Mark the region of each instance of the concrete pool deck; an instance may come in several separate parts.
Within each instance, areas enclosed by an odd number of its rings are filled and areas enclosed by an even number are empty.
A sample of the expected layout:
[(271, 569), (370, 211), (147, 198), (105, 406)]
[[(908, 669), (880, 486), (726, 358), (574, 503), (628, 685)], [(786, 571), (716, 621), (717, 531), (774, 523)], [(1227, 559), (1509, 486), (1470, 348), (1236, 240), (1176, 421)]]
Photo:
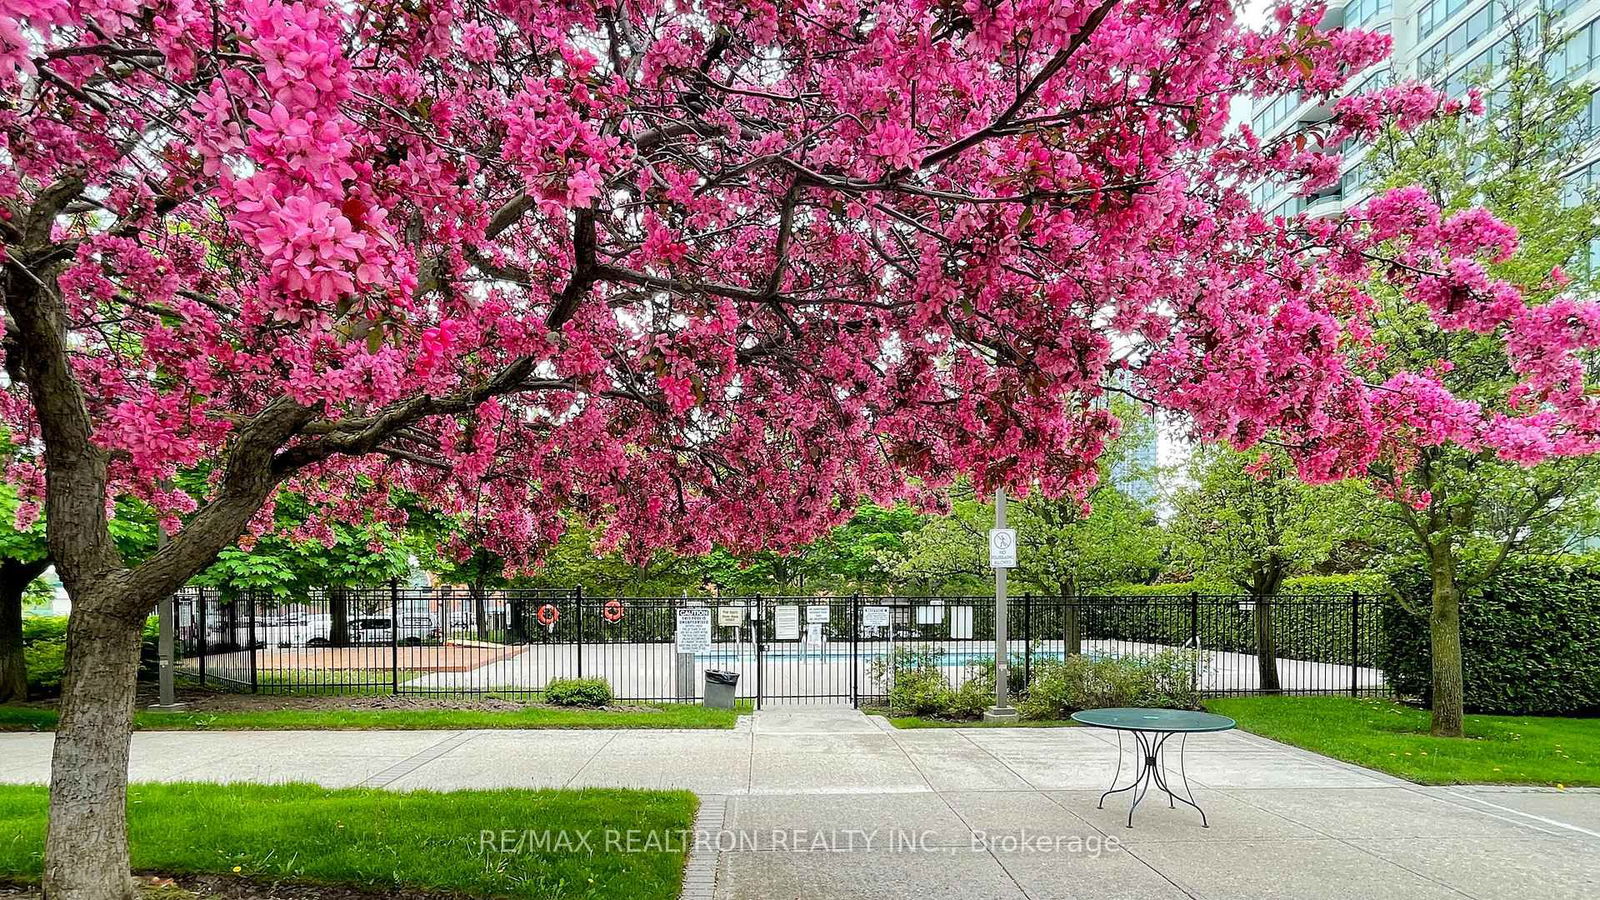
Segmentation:
[[(1145, 798), (1128, 830), (1125, 794), (1095, 808), (1116, 767), (1116, 736), (1089, 728), (971, 728), (900, 730), (843, 706), (766, 708), (730, 731), (166, 732), (135, 734), (131, 770), (134, 780), (299, 781), (393, 789), (598, 786), (689, 789), (702, 796), (701, 844), (686, 876), (685, 897), (745, 900), (914, 897), (918, 900), (1146, 898), (1592, 898), (1600, 895), (1600, 791), (1497, 787), (1424, 787), (1239, 732), (1195, 736), (1188, 744), (1188, 777), (1212, 824), (1202, 829), (1194, 811)], [(0, 782), (42, 782), (49, 776), (49, 734), (0, 734)]]

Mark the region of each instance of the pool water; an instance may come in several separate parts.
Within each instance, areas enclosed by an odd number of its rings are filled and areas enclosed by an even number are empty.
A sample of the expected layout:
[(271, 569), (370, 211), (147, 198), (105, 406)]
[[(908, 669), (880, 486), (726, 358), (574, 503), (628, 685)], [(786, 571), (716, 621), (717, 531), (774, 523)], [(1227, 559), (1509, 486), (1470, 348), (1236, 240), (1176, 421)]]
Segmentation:
[[(772, 660), (808, 660), (820, 662), (848, 662), (854, 655), (867, 662), (887, 655), (887, 651), (862, 649), (858, 655), (846, 650), (822, 650), (810, 651), (798, 650), (763, 650), (761, 658)], [(995, 655), (992, 651), (979, 651), (943, 652), (934, 658), (934, 665), (943, 668), (956, 668), (993, 661)], [(756, 658), (753, 650), (739, 651), (709, 651), (696, 654), (697, 659), (719, 662), (753, 662)], [(1032, 661), (1063, 659), (1063, 651), (1036, 650), (1031, 653)], [(1098, 652), (1084, 652), (1083, 656), (1090, 659), (1106, 658), (1109, 654)], [(1013, 651), (1013, 658), (1020, 657), (1020, 653)]]

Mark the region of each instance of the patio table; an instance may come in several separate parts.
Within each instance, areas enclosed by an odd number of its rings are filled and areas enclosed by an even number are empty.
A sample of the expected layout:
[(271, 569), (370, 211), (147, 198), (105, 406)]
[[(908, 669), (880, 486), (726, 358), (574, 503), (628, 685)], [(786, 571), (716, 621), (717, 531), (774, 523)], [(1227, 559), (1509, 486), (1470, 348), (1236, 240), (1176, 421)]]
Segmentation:
[[(1183, 802), (1200, 812), (1203, 827), (1209, 827), (1204, 810), (1196, 803), (1188, 782), (1184, 762), (1184, 752), (1188, 734), (1225, 731), (1235, 728), (1236, 722), (1228, 717), (1197, 711), (1150, 708), (1105, 708), (1074, 712), (1070, 718), (1084, 725), (1114, 730), (1118, 736), (1117, 768), (1110, 789), (1101, 795), (1098, 807), (1102, 809), (1106, 796), (1133, 790), (1133, 799), (1128, 812), (1127, 827), (1132, 828), (1133, 813), (1152, 783), (1169, 796), (1169, 807), (1175, 808), (1175, 801)], [(1166, 779), (1165, 748), (1169, 738), (1179, 735), (1178, 766), (1184, 789), (1182, 796), (1171, 790)], [(1124, 787), (1117, 787), (1122, 767), (1122, 732), (1129, 732), (1133, 735), (1135, 764), (1132, 781)]]

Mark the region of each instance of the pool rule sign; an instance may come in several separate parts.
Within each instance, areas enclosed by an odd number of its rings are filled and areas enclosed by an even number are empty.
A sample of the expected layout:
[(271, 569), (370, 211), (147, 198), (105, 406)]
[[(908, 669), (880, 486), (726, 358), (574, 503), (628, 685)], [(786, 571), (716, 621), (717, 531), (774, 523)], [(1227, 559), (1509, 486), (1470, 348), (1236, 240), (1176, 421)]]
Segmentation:
[(677, 652), (681, 654), (691, 654), (704, 653), (710, 650), (712, 645), (711, 610), (707, 607), (690, 607), (677, 610), (677, 625), (676, 638)]
[(985, 721), (1015, 721), (1019, 716), (1008, 702), (1008, 671), (1009, 654), (1007, 639), (1007, 570), (1017, 566), (1017, 539), (1015, 530), (1006, 527), (1006, 492), (1003, 486), (995, 489), (995, 505), (996, 527), (988, 532), (989, 560), (995, 574), (994, 630), (996, 643), (995, 652), (995, 706), (984, 713)]

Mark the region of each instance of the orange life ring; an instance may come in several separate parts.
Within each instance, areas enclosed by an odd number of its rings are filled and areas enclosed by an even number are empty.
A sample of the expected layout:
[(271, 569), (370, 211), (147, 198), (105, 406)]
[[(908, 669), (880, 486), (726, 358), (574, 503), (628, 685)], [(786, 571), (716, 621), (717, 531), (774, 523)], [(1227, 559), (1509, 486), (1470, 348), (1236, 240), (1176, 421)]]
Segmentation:
[(536, 614), (536, 618), (539, 624), (548, 627), (553, 626), (558, 620), (560, 616), (559, 610), (552, 604), (545, 604), (539, 608)]
[(625, 611), (624, 607), (620, 600), (613, 599), (606, 602), (603, 609), (603, 616), (606, 621), (610, 623), (615, 623), (619, 621), (624, 617)]

